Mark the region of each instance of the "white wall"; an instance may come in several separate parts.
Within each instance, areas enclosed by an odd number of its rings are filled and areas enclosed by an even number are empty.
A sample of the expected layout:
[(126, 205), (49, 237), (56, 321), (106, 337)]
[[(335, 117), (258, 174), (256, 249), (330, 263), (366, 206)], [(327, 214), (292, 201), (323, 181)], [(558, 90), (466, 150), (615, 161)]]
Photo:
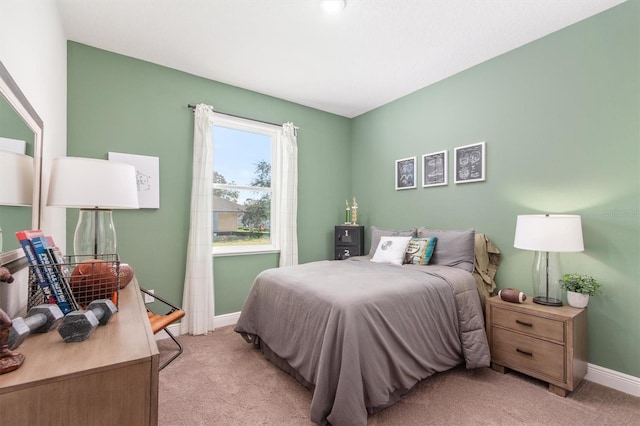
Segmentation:
[[(0, 0), (0, 59), (20, 88), (44, 122), (43, 155), (43, 190), (46, 195), (50, 166), (52, 158), (66, 155), (66, 60), (66, 39), (64, 35), (55, 2), (50, 0)], [(41, 228), (48, 234), (52, 235), (65, 253), (66, 234), (65, 209), (50, 208), (45, 210)], [(14, 288), (25, 284), (21, 282), (13, 284)], [(20, 281), (23, 281), (26, 274), (20, 274)]]
[[(59, 17), (56, 3), (50, 0), (1, 0), (0, 8), (0, 58), (44, 122), (43, 163), (43, 190), (45, 195), (48, 187), (48, 177), (52, 158), (66, 155), (66, 40)], [(57, 208), (46, 209), (41, 227), (49, 234), (53, 235), (59, 245), (64, 245), (66, 237), (65, 210)], [(62, 251), (66, 253), (66, 247), (61, 247)]]

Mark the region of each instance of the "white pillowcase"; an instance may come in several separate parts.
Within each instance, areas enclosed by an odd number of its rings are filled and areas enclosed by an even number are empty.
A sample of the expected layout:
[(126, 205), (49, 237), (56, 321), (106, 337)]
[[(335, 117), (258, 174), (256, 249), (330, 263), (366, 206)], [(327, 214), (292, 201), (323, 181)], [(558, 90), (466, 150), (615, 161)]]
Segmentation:
[(399, 265), (403, 265), (404, 256), (408, 245), (412, 237), (410, 236), (382, 236), (371, 261), (379, 263), (390, 263)]

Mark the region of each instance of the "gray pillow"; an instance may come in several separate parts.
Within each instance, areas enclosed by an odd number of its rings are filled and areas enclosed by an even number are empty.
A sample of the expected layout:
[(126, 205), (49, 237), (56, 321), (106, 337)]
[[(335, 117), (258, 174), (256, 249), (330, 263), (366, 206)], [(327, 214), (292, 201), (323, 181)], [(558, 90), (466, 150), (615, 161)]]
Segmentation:
[(371, 244), (370, 249), (369, 256), (373, 257), (378, 246), (382, 236), (407, 236), (416, 237), (416, 230), (412, 229), (403, 231), (391, 230), (382, 229), (375, 226), (371, 226)]
[(432, 265), (441, 265), (453, 267), (465, 270), (469, 272), (473, 272), (474, 268), (475, 255), (474, 251), (475, 243), (475, 229), (456, 231), (433, 230), (421, 227), (417, 231), (417, 236), (422, 238), (437, 237), (437, 243), (429, 264)]

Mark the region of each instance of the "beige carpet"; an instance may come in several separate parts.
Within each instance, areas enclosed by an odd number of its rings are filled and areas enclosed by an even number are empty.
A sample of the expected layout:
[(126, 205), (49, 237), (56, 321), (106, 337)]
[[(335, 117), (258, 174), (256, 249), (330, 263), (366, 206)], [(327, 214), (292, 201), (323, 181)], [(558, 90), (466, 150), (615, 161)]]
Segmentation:
[[(224, 327), (206, 336), (179, 336), (185, 347), (184, 353), (160, 373), (159, 408), (159, 422), (161, 426), (200, 425), (275, 425), (279, 426), (314, 425), (309, 419), (311, 393), (292, 378), (265, 360), (260, 352), (254, 349), (229, 327)], [(640, 425), (640, 399), (584, 380), (574, 392), (563, 398), (549, 392), (545, 383), (512, 372), (503, 375), (486, 368), (475, 370), (457, 369), (438, 374), (419, 383), (409, 395), (398, 403), (369, 418), (368, 426), (415, 425)], [(158, 341), (162, 360), (172, 349), (170, 339)]]

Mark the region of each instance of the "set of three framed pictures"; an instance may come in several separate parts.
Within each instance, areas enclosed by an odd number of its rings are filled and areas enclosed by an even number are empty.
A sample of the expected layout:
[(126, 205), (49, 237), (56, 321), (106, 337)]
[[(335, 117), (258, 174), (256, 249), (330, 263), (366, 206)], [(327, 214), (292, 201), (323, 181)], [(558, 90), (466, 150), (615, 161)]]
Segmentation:
[[(485, 142), (477, 143), (454, 148), (453, 160), (454, 164), (454, 180), (455, 184), (484, 181), (486, 177), (485, 170)], [(444, 150), (422, 155), (422, 187), (428, 187), (448, 185), (448, 151)], [(417, 157), (410, 157), (395, 161), (395, 190), (412, 189), (417, 187)]]

